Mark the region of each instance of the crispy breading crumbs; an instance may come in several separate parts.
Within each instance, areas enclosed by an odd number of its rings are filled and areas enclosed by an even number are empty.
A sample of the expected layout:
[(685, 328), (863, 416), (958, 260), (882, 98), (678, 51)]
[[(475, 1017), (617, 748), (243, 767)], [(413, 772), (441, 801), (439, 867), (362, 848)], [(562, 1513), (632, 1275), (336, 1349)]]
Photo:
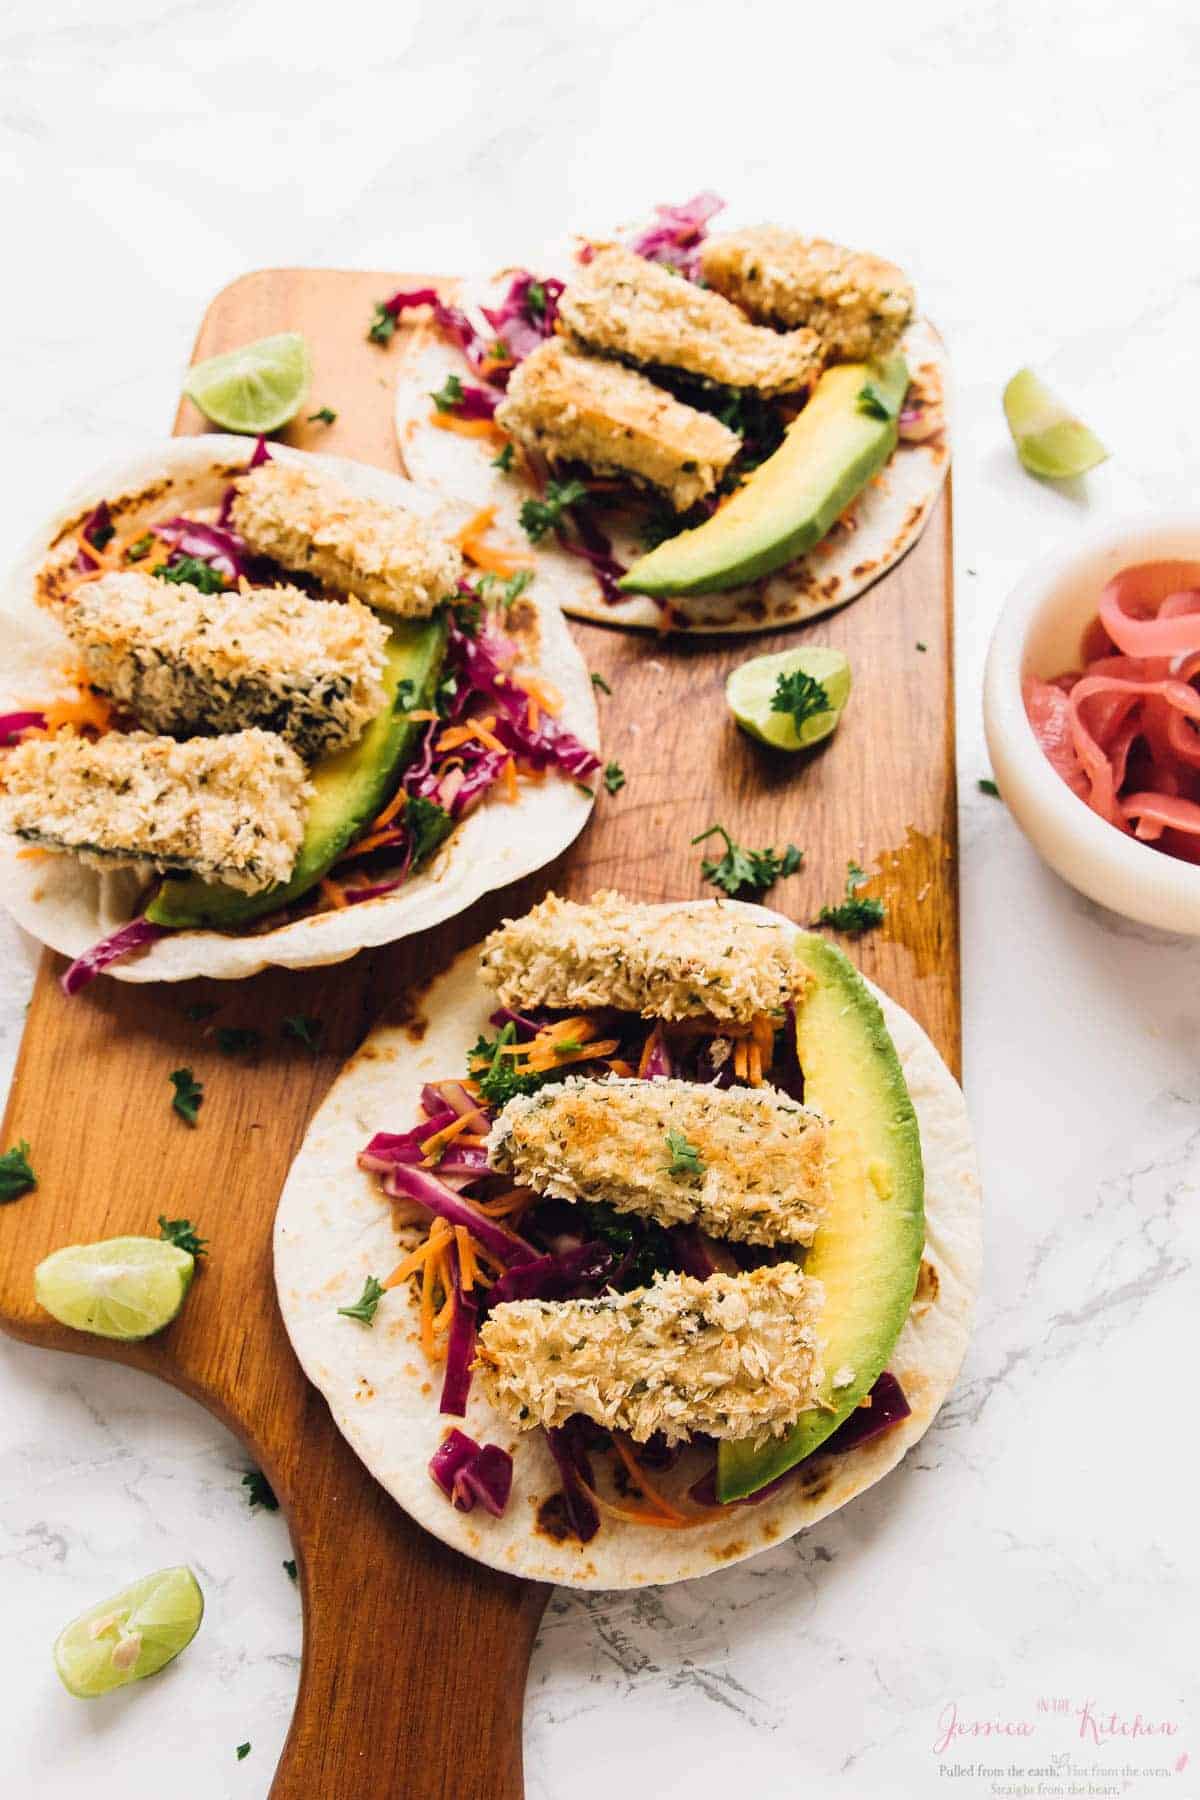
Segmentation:
[[(683, 1080), (589, 1079), (574, 1077), (508, 1101), (493, 1127), (487, 1145), (492, 1167), (542, 1195), (607, 1203), (617, 1210), (650, 1216), (664, 1225), (692, 1223), (711, 1236), (758, 1244), (810, 1244), (829, 1200), (824, 1121), (785, 1095), (767, 1086), (720, 1089)], [(697, 1152), (701, 1172), (694, 1177), (671, 1175), (664, 1145), (673, 1131)]]
[(427, 616), (456, 589), (464, 567), (459, 549), (439, 538), (427, 523), (397, 506), (356, 495), (341, 482), (307, 467), (272, 459), (236, 479), (231, 521), (252, 549), (291, 570), (307, 572), (325, 586), (400, 616)]
[(704, 1281), (675, 1273), (631, 1293), (567, 1302), (528, 1301), (500, 1304), (490, 1313), (479, 1335), (477, 1367), (486, 1399), (517, 1429), (562, 1426), (573, 1414), (582, 1414), (605, 1428), (627, 1432), (639, 1443), (660, 1432), (670, 1444), (700, 1433), (723, 1439), (765, 1439), (782, 1433), (815, 1401), (823, 1375), (818, 1324), (824, 1296), (821, 1284), (788, 1262), (733, 1276), (717, 1274)]
[(683, 511), (714, 490), (722, 473), (740, 448), (741, 438), (710, 414), (684, 404), (633, 369), (574, 351), (559, 337), (542, 344), (513, 371), (505, 398), (496, 411), (496, 423), (518, 442), (554, 461), (578, 461), (600, 474), (623, 475), (666, 494), (677, 511)]
[(559, 301), (559, 315), (572, 335), (584, 347), (643, 366), (675, 368), (727, 387), (751, 388), (768, 395), (794, 392), (811, 384), (821, 370), (822, 346), (815, 332), (806, 328), (783, 333), (750, 323), (732, 302), (620, 246), (602, 248), (574, 277)]
[(717, 901), (682, 910), (631, 902), (615, 891), (604, 891), (582, 904), (550, 894), (523, 917), (507, 921), (486, 939), (481, 955), (481, 979), (496, 990), (502, 1004), (515, 1010), (540, 1006), (578, 1010), (607, 1006), (669, 1021), (704, 1016), (748, 1025), (760, 1013), (778, 1014), (802, 989), (807, 978), (793, 956), (787, 936), (772, 922), (759, 926)]
[(177, 736), (229, 733), (253, 724), (278, 733), (309, 761), (354, 742), (385, 703), (382, 675), (388, 630), (374, 612), (357, 601), (322, 601), (289, 586), (206, 594), (187, 583), (167, 584), (142, 571), (112, 572), (78, 588), (64, 611), (63, 622), (79, 651), (91, 685), (149, 730)]
[(302, 840), (307, 802), (312, 792), (300, 756), (276, 734), (253, 728), (229, 736), (182, 741), (140, 733), (109, 733), (95, 742), (71, 735), (25, 741), (0, 758), (0, 827), (30, 843), (74, 854), (91, 866), (147, 865), (161, 872), (183, 869), (252, 894), (289, 878)]
[(881, 355), (894, 346), (914, 314), (915, 296), (911, 283), (900, 268), (872, 254), (852, 251), (820, 239), (810, 239), (778, 227), (766, 226), (711, 237), (700, 247), (701, 270), (710, 287), (741, 305), (752, 317), (780, 327), (807, 326), (818, 334), (829, 361), (858, 361)]

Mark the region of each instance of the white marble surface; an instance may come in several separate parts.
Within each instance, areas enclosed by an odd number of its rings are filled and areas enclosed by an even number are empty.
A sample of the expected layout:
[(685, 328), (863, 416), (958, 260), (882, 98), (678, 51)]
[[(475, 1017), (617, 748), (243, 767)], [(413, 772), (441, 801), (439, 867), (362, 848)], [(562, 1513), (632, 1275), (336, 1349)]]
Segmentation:
[[(304, 8), (281, 0), (10, 0), (0, 19), (0, 157), (6, 248), (0, 364), (6, 446), (0, 552), (6, 557), (66, 483), (166, 428), (202, 304), (241, 270), (274, 262), (456, 268), (524, 257), (562, 226), (601, 227), (710, 184), (755, 211), (895, 254), (948, 338), (959, 380), (956, 485), (967, 1079), (990, 1201), (986, 1290), (965, 1378), (935, 1428), (895, 1478), (806, 1538), (698, 1585), (628, 1597), (555, 1597), (532, 1672), (527, 1709), (528, 1786), (535, 1800), (631, 1793), (723, 1800), (730, 1789), (863, 1797), (990, 1794), (989, 1767), (1128, 1762), (1125, 1793), (1196, 1794), (1197, 1717), (1189, 1641), (1196, 1597), (1193, 1254), (1200, 1147), (1200, 947), (1126, 926), (1075, 898), (1039, 865), (997, 802), (981, 797), (980, 673), (991, 620), (1026, 562), (1113, 508), (1192, 505), (1200, 451), (1200, 225), (1190, 191), (1200, 112), (1200, 24), (1181, 0), (1064, 0), (1055, 8), (1002, 0), (865, 0), (853, 10), (777, 4), (362, 4)], [(15, 1796), (265, 1796), (294, 1691), (301, 1627), (282, 1525), (243, 1506), (239, 1447), (191, 1404), (132, 1374), (0, 1343), (0, 1791)], [(192, 1651), (161, 1681), (86, 1708), (58, 1690), (47, 1649), (62, 1620), (144, 1568), (187, 1557), (207, 1588), (210, 1616)], [(1026, 359), (1053, 374), (1115, 449), (1114, 462), (1079, 495), (1044, 491), (1015, 468), (999, 411), (1001, 384)], [(1037, 1712), (1039, 1699), (1175, 1719), (1177, 1734), (1103, 1750), (1071, 1712)], [(4, 927), (0, 1024), (6, 1072), (20, 1031), (31, 956)], [(1034, 1721), (1035, 1735), (964, 1741), (938, 1759), (939, 1716), (952, 1701), (961, 1720)]]

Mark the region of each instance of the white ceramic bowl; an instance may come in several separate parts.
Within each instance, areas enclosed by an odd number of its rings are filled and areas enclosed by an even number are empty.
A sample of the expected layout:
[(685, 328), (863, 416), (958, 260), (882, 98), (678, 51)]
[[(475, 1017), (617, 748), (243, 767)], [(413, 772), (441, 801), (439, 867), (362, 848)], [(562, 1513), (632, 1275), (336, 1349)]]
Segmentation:
[(1200, 567), (1200, 515), (1114, 522), (1036, 566), (1014, 591), (1001, 614), (991, 642), (984, 683), (984, 720), (992, 767), (1003, 797), (1018, 824), (1049, 865), (1080, 892), (1129, 918), (1173, 932), (1200, 935), (1200, 867), (1166, 855), (1107, 824), (1067, 787), (1041, 751), (1025, 713), (1021, 681), (1030, 675), (1048, 678), (1078, 666), (1082, 631), (1096, 613), (1101, 590), (1112, 576), (1130, 564), (1167, 559), (1194, 559)]

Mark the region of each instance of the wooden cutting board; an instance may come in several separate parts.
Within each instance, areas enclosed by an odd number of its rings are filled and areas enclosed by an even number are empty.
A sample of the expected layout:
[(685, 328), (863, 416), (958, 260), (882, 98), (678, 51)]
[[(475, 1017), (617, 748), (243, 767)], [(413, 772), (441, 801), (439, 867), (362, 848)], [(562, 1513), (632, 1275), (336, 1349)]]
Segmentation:
[[(801, 922), (841, 894), (849, 858), (879, 872), (869, 889), (888, 901), (888, 925), (849, 948), (863, 969), (916, 1015), (957, 1071), (960, 1045), (951, 621), (950, 501), (947, 491), (915, 550), (856, 603), (800, 632), (732, 641), (661, 639), (576, 624), (580, 651), (613, 691), (599, 697), (604, 754), (624, 766), (626, 784), (614, 799), (602, 793), (592, 822), (570, 852), (536, 877), (494, 895), (430, 935), (324, 970), (151, 988), (102, 979), (69, 1002), (57, 987), (63, 959), (46, 953), (38, 973), (0, 1147), (28, 1138), (39, 1188), (0, 1212), (0, 1327), (30, 1342), (127, 1363), (177, 1384), (231, 1426), (269, 1477), (291, 1526), (304, 1602), (304, 1646), (298, 1705), (271, 1793), (278, 1800), (332, 1800), (362, 1788), (411, 1800), (521, 1800), (522, 1700), (530, 1650), (550, 1590), (492, 1572), (449, 1551), (409, 1521), (355, 1460), (292, 1356), (274, 1300), (270, 1243), (275, 1202), (308, 1120), (342, 1063), (391, 999), (551, 886), (579, 898), (609, 885), (648, 902), (706, 894), (690, 837), (717, 821), (748, 846), (798, 844), (807, 852), (801, 874), (777, 885), (770, 902)], [(366, 342), (373, 303), (400, 286), (427, 285), (424, 275), (271, 269), (242, 277), (213, 301), (196, 340), (197, 359), (288, 328), (306, 333), (315, 357), (311, 409), (333, 407), (337, 422), (293, 427), (290, 442), (397, 468), (390, 405), (397, 353)], [(192, 1218), (212, 1248), (179, 1320), (146, 1345), (114, 1345), (59, 1328), (33, 1302), (33, 1266), (61, 1244), (155, 1231), (159, 1213)], [(852, 661), (855, 693), (836, 738), (809, 758), (792, 759), (754, 744), (736, 729), (723, 708), (723, 680), (740, 659), (806, 640), (843, 647)], [(172, 1112), (169, 1071), (188, 1065), (206, 1086), (197, 1130)], [(233, 1061), (216, 1051), (216, 1025), (252, 1026), (264, 1034), (261, 1054)], [(316, 1054), (282, 1035), (282, 1020), (302, 1013), (324, 1022)], [(202, 431), (202, 417), (185, 402), (175, 431)], [(187, 1016), (199, 1002), (220, 1009), (203, 1023)]]

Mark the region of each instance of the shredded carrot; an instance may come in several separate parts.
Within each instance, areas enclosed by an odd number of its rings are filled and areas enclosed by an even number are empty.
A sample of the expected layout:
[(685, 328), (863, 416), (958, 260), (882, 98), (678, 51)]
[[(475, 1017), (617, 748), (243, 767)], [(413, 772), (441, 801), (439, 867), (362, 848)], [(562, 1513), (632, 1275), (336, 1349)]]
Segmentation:
[(469, 438), (489, 438), (499, 441), (504, 441), (504, 432), (490, 419), (477, 418), (463, 419), (453, 414), (434, 409), (429, 422), (438, 428)]
[(658, 1491), (619, 1436), (613, 1435), (612, 1446), (619, 1456), (631, 1478), (640, 1489), (643, 1496), (665, 1516), (677, 1520), (684, 1520), (687, 1516)]
[(334, 909), (340, 909), (346, 907), (348, 903), (343, 890), (339, 884), (327, 876), (320, 881), (319, 892), (323, 900)]
[(66, 727), (80, 729), (91, 728), (103, 734), (112, 728), (113, 710), (106, 700), (84, 687), (77, 698), (54, 701), (43, 708), (47, 730), (53, 732)]
[(32, 861), (42, 860), (51, 856), (55, 853), (40, 846), (30, 846), (16, 851), (17, 859)]
[(379, 831), (392, 822), (407, 803), (408, 795), (402, 787), (372, 822), (370, 829), (372, 833)]
[(471, 1121), (471, 1114), (464, 1114), (459, 1116), (449, 1125), (418, 1143), (427, 1164), (432, 1164), (438, 1161), (444, 1149), (456, 1138), (466, 1130)]
[(525, 1068), (529, 1072), (541, 1072), (580, 1061), (602, 1060), (611, 1055), (619, 1048), (619, 1041), (614, 1039), (594, 1044), (585, 1044), (575, 1051), (562, 1052), (550, 1050), (535, 1058), (531, 1057)]
[(540, 712), (536, 697), (530, 694), (527, 701), (527, 725), (531, 734), (538, 731), (540, 723)]
[(419, 1271), (437, 1247), (429, 1237), (424, 1242), (400, 1263), (383, 1282), (382, 1286), (389, 1290), (397, 1286), (403, 1281)]
[(460, 1225), (455, 1225), (454, 1232), (459, 1264), (460, 1283), (464, 1291), (470, 1291), (474, 1285), (476, 1269), (473, 1240), (466, 1228)]
[(756, 1087), (762, 1084), (762, 1059), (759, 1045), (752, 1040), (747, 1047), (748, 1077), (751, 1086)]
[(633, 1078), (635, 1074), (634, 1067), (622, 1059), (610, 1058), (607, 1063), (611, 1073), (627, 1078)]
[(734, 1069), (735, 1077), (741, 1080), (747, 1080), (749, 1073), (749, 1045), (744, 1039), (736, 1043), (734, 1050)]
[(532, 569), (533, 565), (516, 557), (513, 547), (502, 548), (485, 544), (482, 539), (494, 522), (496, 507), (492, 505), (482, 508), (464, 525), (452, 540), (477, 568), (505, 577), (510, 577), (523, 569)]
[(555, 716), (562, 710), (563, 698), (560, 690), (540, 676), (522, 675), (516, 683), (521, 689), (535, 699), (543, 711)]
[(649, 1031), (644, 1042), (638, 1064), (637, 1074), (640, 1079), (644, 1077), (659, 1036), (658, 1026), (656, 1025)]
[(763, 1067), (769, 1066), (773, 1055), (774, 1046), (775, 1026), (769, 1015), (760, 1013), (755, 1016), (751, 1023), (752, 1038), (758, 1049)]
[(580, 1478), (580, 1484), (600, 1509), (615, 1518), (632, 1523), (673, 1530), (686, 1530), (709, 1522), (713, 1519), (724, 1514), (724, 1508), (710, 1508), (690, 1516), (670, 1517), (657, 1511), (619, 1506), (603, 1497)]
[(361, 839), (351, 845), (338, 862), (350, 860), (371, 853), (380, 848), (395, 847), (397, 840), (390, 830), (384, 829)]
[(503, 766), (501, 776), (505, 792), (506, 799), (511, 802), (516, 802), (519, 798), (515, 759), (510, 754)]
[(484, 720), (470, 720), (461, 725), (452, 727), (441, 734), (434, 747), (438, 753), (458, 748), (471, 740), (479, 741), (493, 751), (503, 752), (506, 748), (495, 735), (492, 729), (495, 723), (495, 717)]
[(435, 722), (439, 717), (438, 712), (428, 709), (417, 709), (408, 711), (405, 715), (408, 720), (423, 722)]
[(438, 1259), (435, 1253), (429, 1256), (424, 1263), (420, 1307), (420, 1339), (423, 1352), (429, 1362), (435, 1359), (433, 1298), (434, 1294), (434, 1277)]

